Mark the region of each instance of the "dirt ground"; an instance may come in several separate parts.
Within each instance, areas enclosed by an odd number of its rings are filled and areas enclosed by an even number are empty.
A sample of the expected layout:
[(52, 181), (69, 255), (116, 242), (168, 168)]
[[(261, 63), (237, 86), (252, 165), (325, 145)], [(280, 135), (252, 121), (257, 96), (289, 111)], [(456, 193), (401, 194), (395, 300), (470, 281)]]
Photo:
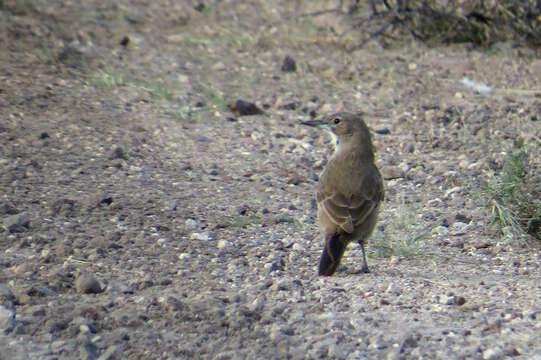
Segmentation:
[[(534, 172), (540, 168), (541, 59), (537, 51), (511, 43), (499, 43), (485, 49), (466, 44), (431, 48), (415, 41), (381, 38), (356, 51), (347, 51), (363, 37), (363, 29), (348, 31), (356, 21), (343, 13), (303, 16), (335, 5), (327, 1), (116, 1), (82, 1), (0, 0), (0, 341), (0, 359), (453, 359), (541, 359), (541, 254), (535, 242), (506, 228), (502, 233), (474, 198), (476, 186), (500, 171), (505, 154), (521, 136)], [(318, 177), (332, 148), (327, 134), (299, 125), (299, 121), (340, 110), (362, 111), (374, 134), (378, 164), (385, 178), (386, 196), (378, 227), (368, 247), (370, 274), (356, 274), (362, 252), (353, 244), (346, 253), (341, 270), (333, 277), (321, 278), (316, 275), (322, 244), (315, 219), (314, 191)], [(237, 99), (254, 103), (263, 113), (244, 116)], [(464, 78), (491, 86), (492, 91), (484, 92), (467, 85)], [(297, 67), (283, 68), (285, 56), (292, 57)], [(371, 9), (365, 4), (358, 16), (368, 15)]]

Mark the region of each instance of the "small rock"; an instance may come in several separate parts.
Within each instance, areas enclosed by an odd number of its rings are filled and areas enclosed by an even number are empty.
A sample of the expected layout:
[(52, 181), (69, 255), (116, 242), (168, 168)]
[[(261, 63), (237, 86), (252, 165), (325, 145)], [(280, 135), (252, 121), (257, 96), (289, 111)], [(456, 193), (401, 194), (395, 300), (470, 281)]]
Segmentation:
[(15, 310), (11, 310), (6, 307), (0, 305), (0, 333), (9, 333), (15, 326)]
[(380, 169), (383, 177), (386, 180), (396, 179), (402, 177), (401, 172), (398, 168), (389, 166), (385, 166)]
[(76, 289), (79, 293), (92, 294), (96, 294), (100, 293), (104, 290), (98, 280), (94, 276), (87, 274), (82, 274), (76, 279), (75, 284)]
[(250, 207), (246, 204), (242, 204), (242, 205), (236, 207), (236, 209), (235, 209), (238, 214), (243, 216), (247, 215), (250, 211)]
[(108, 206), (112, 204), (113, 202), (113, 198), (110, 196), (104, 194), (100, 194), (94, 199), (97, 201), (96, 206), (100, 206), (104, 205)]
[(469, 217), (460, 213), (456, 213), (455, 216), (455, 220), (463, 223), (468, 224), (472, 221), (471, 217)]
[(116, 359), (119, 352), (119, 347), (114, 345), (111, 345), (102, 353), (98, 359), (99, 360), (111, 360)]
[(460, 193), (462, 190), (462, 188), (458, 186), (457, 186), (455, 187), (454, 187), (445, 191), (444, 196), (444, 198), (449, 198), (456, 193)]
[(2, 203), (1, 205), (0, 203), (0, 215), (14, 215), (18, 213), (19, 212), (15, 207), (10, 204), (6, 203)]
[(218, 249), (222, 249), (231, 247), (233, 244), (229, 241), (222, 239), (218, 241), (217, 246)]
[(495, 360), (500, 359), (504, 357), (504, 353), (502, 349), (498, 347), (494, 347), (496, 348), (491, 348), (487, 349), (482, 352), (483, 359), (488, 360)]
[(239, 356), (237, 351), (225, 351), (216, 355), (213, 359), (216, 360), (229, 360), (234, 359)]
[(453, 225), (458, 222), (458, 223), (462, 223), (466, 225), (470, 223), (472, 219), (460, 213), (455, 213), (457, 214), (450, 215), (445, 217), (442, 221), (442, 225), (445, 226), (449, 226)]
[(227, 65), (222, 62), (215, 62), (211, 67), (212, 70), (219, 71), (226, 71), (228, 69)]
[(450, 305), (454, 304), (454, 296), (442, 295), (438, 296), (436, 296), (436, 302), (440, 304), (446, 305)]
[(290, 336), (294, 335), (294, 329), (291, 327), (287, 325), (279, 325), (275, 323), (274, 322), (271, 328), (270, 337), (273, 340), (278, 340), (285, 336)]
[(492, 244), (488, 242), (482, 241), (476, 241), (473, 245), (474, 248), (479, 249), (484, 249), (492, 246)]
[(170, 296), (168, 296), (168, 297), (164, 299), (162, 298), (161, 302), (163, 302), (168, 312), (172, 312), (189, 311), (189, 305), (174, 297)]
[(16, 299), (16, 297), (8, 286), (0, 284), (0, 305), (7, 306), (5, 307), (11, 308), (15, 305)]
[(301, 184), (304, 181), (303, 177), (297, 174), (294, 174), (289, 178), (287, 183), (293, 185), (297, 185)]
[(187, 229), (193, 230), (197, 228), (197, 221), (196, 221), (193, 219), (189, 218), (185, 220), (185, 225)]
[(240, 100), (230, 101), (226, 104), (231, 111), (240, 116), (255, 115), (260, 115), (265, 113), (258, 107), (254, 103), (238, 99)]
[(418, 343), (421, 338), (421, 334), (409, 334), (404, 340), (400, 348), (400, 353), (407, 353), (418, 346)]
[(89, 360), (91, 360), (98, 359), (99, 355), (99, 348), (92, 342), (88, 340), (84, 340), (79, 349), (80, 359)]
[(58, 295), (58, 294), (55, 290), (48, 286), (44, 285), (37, 285), (35, 286), (31, 286), (28, 290), (28, 295), (34, 297), (59, 296)]
[(277, 105), (277, 109), (288, 110), (296, 110), (299, 105), (297, 102), (293, 101), (286, 101), (288, 102), (284, 102)]
[(127, 159), (127, 156), (123, 148), (119, 146), (117, 146), (112, 152), (109, 158), (112, 160), (117, 159)]
[(381, 128), (383, 129), (378, 129), (374, 130), (374, 133), (381, 135), (386, 135), (390, 134), (390, 130), (387, 128)]
[[(280, 259), (267, 263), (265, 263), (264, 268), (270, 273), (276, 271), (284, 271), (285, 267), (285, 263), (284, 259)], [(280, 289), (278, 290), (282, 290), (284, 289)]]
[(73, 68), (81, 68), (88, 63), (88, 59), (84, 53), (78, 49), (71, 45), (69, 45), (64, 47), (62, 51), (57, 55), (57, 60), (67, 66)]
[(126, 47), (127, 47), (130, 42), (130, 40), (129, 36), (123, 36), (120, 42), (119, 43), (121, 46)]
[(11, 233), (18, 233), (27, 231), (29, 227), (30, 221), (30, 214), (26, 213), (22, 213), (9, 216), (4, 220), (3, 225), (6, 230)]
[(182, 253), (178, 255), (178, 259), (181, 260), (188, 260), (193, 257), (192, 256), (190, 253)]
[(328, 354), (327, 354), (330, 359), (345, 359), (347, 358), (346, 353), (339, 344), (331, 343), (328, 348)]
[(289, 291), (291, 287), (291, 285), (290, 281), (284, 279), (284, 280), (279, 281), (279, 282), (274, 284), (274, 287), (276, 291)]
[(82, 334), (88, 335), (93, 334), (95, 334), (97, 331), (95, 327), (90, 320), (87, 319), (82, 317), (76, 317), (71, 323), (71, 325), (80, 327), (79, 328), (79, 333)]
[(212, 237), (207, 233), (199, 233), (195, 232), (190, 235), (190, 239), (195, 240), (207, 241), (212, 240)]
[(455, 300), (454, 303), (459, 306), (461, 306), (465, 304), (466, 303), (466, 299), (464, 297), (460, 296), (455, 296)]
[(461, 306), (465, 304), (466, 303), (466, 299), (464, 297), (460, 296), (456, 296), (451, 294), (452, 295), (444, 295), (436, 296), (436, 302), (440, 304), (447, 305), (456, 305)]
[(250, 307), (250, 309), (254, 312), (260, 312), (264, 309), (266, 301), (266, 298), (263, 296), (259, 296), (261, 297), (257, 297), (252, 303)]
[(178, 199), (171, 199), (166, 202), (165, 209), (169, 211), (176, 211), (179, 206), (181, 203), (182, 202)]
[(284, 58), (281, 68), (281, 71), (286, 72), (296, 72), (297, 68), (297, 67), (296, 63), (294, 59), (288, 55), (287, 54)]
[(51, 351), (54, 353), (59, 352), (64, 348), (66, 348), (66, 346), (68, 342), (64, 340), (54, 340), (56, 341), (52, 341), (49, 346)]
[(298, 243), (294, 243), (292, 246), (292, 250), (299, 252), (304, 253), (306, 252), (306, 248), (300, 244)]
[(50, 212), (52, 217), (61, 216), (68, 217), (72, 215), (74, 209), (75, 203), (75, 201), (70, 199), (64, 198), (65, 199), (60, 199), (56, 201), (52, 204)]
[(387, 287), (385, 291), (385, 293), (394, 293), (396, 290), (396, 285), (394, 283), (390, 283)]

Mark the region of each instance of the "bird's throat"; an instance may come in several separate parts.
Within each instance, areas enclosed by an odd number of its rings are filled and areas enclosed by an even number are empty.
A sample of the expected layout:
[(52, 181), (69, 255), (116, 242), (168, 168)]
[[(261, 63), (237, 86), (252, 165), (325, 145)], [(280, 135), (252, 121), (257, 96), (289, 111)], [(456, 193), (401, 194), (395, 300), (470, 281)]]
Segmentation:
[(331, 131), (330, 130), (326, 132), (330, 135), (333, 147), (334, 153), (337, 153), (339, 150), (339, 140), (337, 136)]

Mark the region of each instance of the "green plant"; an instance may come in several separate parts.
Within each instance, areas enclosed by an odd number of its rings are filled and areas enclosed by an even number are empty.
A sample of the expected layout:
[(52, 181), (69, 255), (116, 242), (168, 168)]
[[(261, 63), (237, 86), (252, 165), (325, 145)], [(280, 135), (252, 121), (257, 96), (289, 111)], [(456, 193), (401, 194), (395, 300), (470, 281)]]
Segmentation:
[(38, 60), (42, 63), (48, 63), (52, 62), (55, 57), (55, 53), (53, 49), (52, 48), (45, 45), (38, 45), (35, 49), (35, 54)]
[(171, 102), (174, 98), (174, 93), (176, 84), (169, 84), (158, 81), (153, 80), (150, 80), (139, 83), (138, 85), (141, 89), (145, 90), (148, 94), (155, 98), (165, 100)]
[(165, 112), (170, 115), (180, 120), (185, 120), (190, 118), (193, 112), (189, 106), (184, 106), (180, 107), (173, 107), (165, 109)]
[(106, 68), (104, 69), (100, 69), (95, 72), (92, 76), (91, 80), (94, 85), (99, 86), (115, 87), (119, 86), (123, 86), (127, 85), (127, 77), (125, 72), (121, 70), (112, 68)]
[(527, 233), (541, 240), (541, 205), (539, 185), (539, 178), (534, 177), (534, 172), (529, 171), (529, 155), (524, 149), (524, 143), (522, 139), (518, 139), (511, 150), (505, 155), (501, 172), (489, 180), (482, 182), (477, 190), (476, 200), (478, 204), (487, 208), (492, 220), (498, 224), (501, 230), (510, 229), (514, 234)]
[(427, 241), (436, 225), (425, 221), (419, 218), (419, 212), (410, 205), (402, 198), (397, 197), (398, 207), (389, 210), (381, 217), (386, 219), (385, 230), (374, 234), (370, 243), (370, 252), (377, 257), (406, 256), (414, 256), (426, 252)]
[(222, 92), (216, 88), (211, 85), (208, 85), (200, 83), (201, 92), (202, 92), (206, 99), (207, 98), (210, 103), (211, 104), (207, 106), (211, 109), (216, 109), (222, 111), (227, 109), (227, 104)]
[(261, 222), (261, 217), (254, 215), (250, 215), (252, 216), (236, 216), (224, 218), (220, 220), (221, 226), (226, 227), (242, 228), (253, 224), (257, 224)]

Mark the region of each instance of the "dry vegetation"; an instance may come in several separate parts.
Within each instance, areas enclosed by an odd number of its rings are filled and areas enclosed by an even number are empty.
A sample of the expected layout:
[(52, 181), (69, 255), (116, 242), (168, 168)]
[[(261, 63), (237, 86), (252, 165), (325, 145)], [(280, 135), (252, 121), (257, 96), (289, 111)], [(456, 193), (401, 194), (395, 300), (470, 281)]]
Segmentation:
[[(401, 1), (373, 0), (372, 13), (367, 17), (356, 17), (358, 2), (348, 7), (347, 13), (357, 20), (354, 27), (361, 28), (366, 32), (366, 28), (383, 23), (378, 29), (370, 33), (367, 40), (377, 37), (394, 36), (403, 37), (407, 35), (435, 46), (442, 44), (468, 43), (485, 46), (504, 41), (514, 41), (536, 47), (541, 46), (541, 9), (538, 1), (531, 0), (523, 1), (508, 0), (498, 1), (469, 0), (463, 1), (439, 1), (405, 0)], [(360, 45), (367, 44), (365, 39)]]

